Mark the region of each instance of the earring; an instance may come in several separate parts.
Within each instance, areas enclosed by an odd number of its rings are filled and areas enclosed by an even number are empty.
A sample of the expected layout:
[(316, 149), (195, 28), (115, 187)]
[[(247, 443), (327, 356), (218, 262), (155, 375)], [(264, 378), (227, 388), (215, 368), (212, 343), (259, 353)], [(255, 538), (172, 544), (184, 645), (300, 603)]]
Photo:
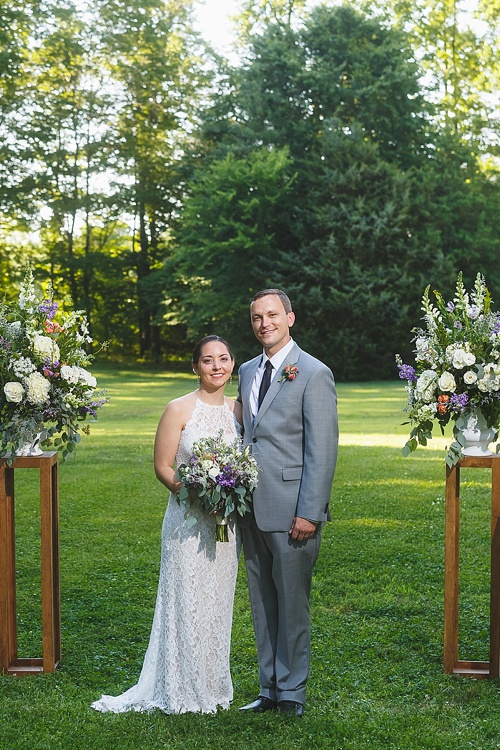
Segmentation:
[(201, 384), (201, 377), (198, 375), (197, 381), (198, 389), (200, 388)]
[(231, 373), (229, 381), (229, 385), (232, 385), (233, 379), (233, 377)]

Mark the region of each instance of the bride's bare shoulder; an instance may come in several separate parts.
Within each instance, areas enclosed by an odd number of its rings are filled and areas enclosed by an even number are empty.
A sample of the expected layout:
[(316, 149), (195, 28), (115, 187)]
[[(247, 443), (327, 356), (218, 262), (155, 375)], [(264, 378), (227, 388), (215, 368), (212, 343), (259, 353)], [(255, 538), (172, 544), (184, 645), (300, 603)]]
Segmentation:
[(174, 421), (184, 426), (189, 419), (195, 407), (197, 398), (195, 392), (192, 392), (172, 400), (167, 405), (163, 414), (163, 418), (169, 421)]

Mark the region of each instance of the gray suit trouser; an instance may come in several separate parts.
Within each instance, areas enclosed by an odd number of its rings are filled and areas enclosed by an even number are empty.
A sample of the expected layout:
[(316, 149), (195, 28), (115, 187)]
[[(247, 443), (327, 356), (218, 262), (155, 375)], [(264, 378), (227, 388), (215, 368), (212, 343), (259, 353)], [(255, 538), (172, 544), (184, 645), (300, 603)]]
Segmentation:
[(309, 673), (310, 655), (310, 625), (309, 602), (313, 568), (318, 556), (321, 538), (321, 528), (306, 542), (293, 541), (287, 532), (262, 532), (253, 521), (248, 528), (242, 528), (243, 543), (254, 628), (256, 637), (259, 666), (260, 694), (275, 701), (292, 700), (304, 705), (306, 696), (306, 685)]

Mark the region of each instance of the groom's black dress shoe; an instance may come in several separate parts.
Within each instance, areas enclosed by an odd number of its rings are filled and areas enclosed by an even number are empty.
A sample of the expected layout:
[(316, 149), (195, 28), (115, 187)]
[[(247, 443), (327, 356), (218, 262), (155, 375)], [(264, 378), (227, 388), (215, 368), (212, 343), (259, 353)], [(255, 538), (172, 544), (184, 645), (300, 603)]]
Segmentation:
[(256, 700), (249, 704), (245, 706), (238, 709), (243, 712), (256, 713), (261, 713), (272, 710), (276, 710), (276, 702), (264, 696), (259, 696)]
[(282, 715), (301, 717), (303, 716), (304, 709), (303, 705), (297, 702), (289, 700), (284, 700), (279, 702), (278, 707), (279, 713)]

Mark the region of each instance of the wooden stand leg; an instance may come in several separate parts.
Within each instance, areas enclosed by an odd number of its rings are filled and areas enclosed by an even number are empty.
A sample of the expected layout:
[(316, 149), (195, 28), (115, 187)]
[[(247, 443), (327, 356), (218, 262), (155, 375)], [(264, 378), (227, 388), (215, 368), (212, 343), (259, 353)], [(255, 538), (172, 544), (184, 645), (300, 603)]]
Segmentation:
[(497, 679), (500, 675), (500, 460), (492, 461), (492, 498), (491, 521), (491, 574), (490, 597), (490, 677)]
[(0, 571), (4, 571), (0, 575), (0, 671), (7, 671), (9, 667), (17, 658), (16, 590), (15, 569), (15, 528), (14, 505), (14, 472), (4, 464), (0, 468)]
[[(447, 468), (446, 491), (445, 562), (445, 603), (444, 626), (444, 671), (449, 674), (459, 674), (477, 678), (498, 678), (500, 674), (500, 456), (466, 456), (453, 468)], [(489, 662), (458, 660), (458, 609), (459, 587), (459, 543), (460, 467), (475, 468), (490, 468), (492, 488), (491, 513), (490, 618), (490, 647)]]
[(446, 494), (445, 547), (445, 587), (444, 636), (444, 671), (449, 674), (453, 673), (458, 660), (458, 604), (459, 582), (459, 503), (460, 467), (457, 465), (451, 468), (447, 467)]
[[(61, 634), (59, 564), (59, 525), (57, 452), (34, 457), (18, 457), (9, 468), (4, 461), (0, 461), (0, 670), (12, 675), (34, 674), (55, 671), (61, 656)], [(16, 604), (14, 486), (14, 471), (21, 468), (37, 468), (40, 472), (41, 557), (42, 631), (42, 658), (19, 658), (17, 645)]]
[(60, 659), (61, 652), (60, 633), (60, 604), (59, 565), (59, 549), (57, 465), (50, 466), (42, 465), (40, 469), (41, 536), (42, 595), (43, 666), (43, 672), (50, 672), (54, 671)]

